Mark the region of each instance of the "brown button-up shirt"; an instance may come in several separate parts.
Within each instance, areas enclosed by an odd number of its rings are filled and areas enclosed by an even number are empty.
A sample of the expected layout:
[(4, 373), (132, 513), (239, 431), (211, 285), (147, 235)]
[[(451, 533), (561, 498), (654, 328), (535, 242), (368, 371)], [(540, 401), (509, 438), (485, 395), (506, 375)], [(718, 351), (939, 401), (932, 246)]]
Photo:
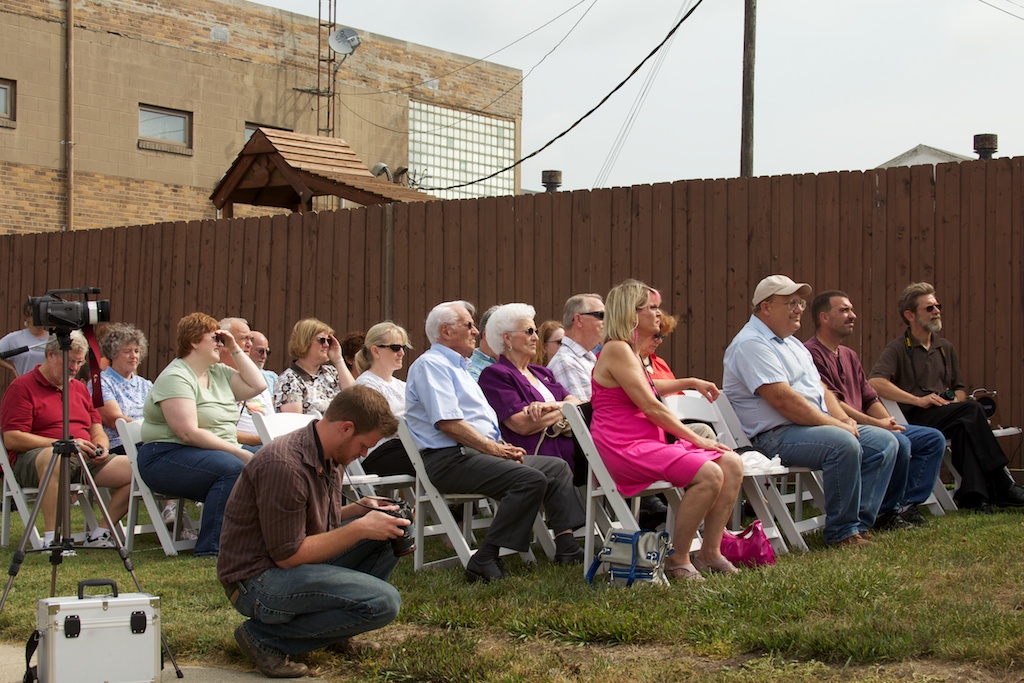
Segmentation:
[(217, 576), (225, 588), (238, 581), (255, 577), (293, 555), (307, 536), (323, 533), (340, 525), (343, 504), (342, 483), (344, 468), (324, 458), (313, 421), (306, 427), (274, 440), (245, 466), (236, 483), (226, 506), (221, 534)]
[(958, 360), (952, 342), (933, 334), (930, 348), (926, 350), (912, 335), (905, 334), (888, 343), (870, 373), (870, 378), (882, 378), (890, 381), (899, 388), (916, 396), (923, 396), (933, 393), (940, 394), (947, 389), (963, 390), (966, 386), (960, 373)]

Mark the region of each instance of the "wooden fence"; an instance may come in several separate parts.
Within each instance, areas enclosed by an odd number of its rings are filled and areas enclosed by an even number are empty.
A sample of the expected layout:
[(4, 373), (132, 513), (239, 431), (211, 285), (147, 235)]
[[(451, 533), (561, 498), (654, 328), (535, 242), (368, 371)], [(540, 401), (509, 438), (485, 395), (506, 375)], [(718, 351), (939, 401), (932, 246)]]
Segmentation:
[[(869, 369), (886, 342), (904, 329), (894, 309), (898, 292), (911, 280), (933, 281), (944, 306), (945, 334), (956, 344), (969, 385), (999, 389), (999, 419), (1005, 424), (1024, 424), (1022, 341), (1024, 157), (860, 172), (699, 181), (513, 197), (406, 204), (312, 214), (166, 224), (55, 234), (0, 236), (0, 284), (8, 292), (0, 316), (4, 330), (18, 327), (23, 297), (53, 288), (96, 285), (112, 303), (113, 319), (134, 322), (148, 335), (151, 348), (142, 373), (153, 379), (173, 355), (173, 329), (180, 315), (196, 310), (244, 317), (269, 337), (274, 352), (268, 367), (280, 371), (286, 364), (287, 337), (295, 320), (313, 315), (331, 324), (340, 335), (390, 317), (408, 328), (417, 349), (426, 348), (422, 324), (428, 309), (441, 300), (463, 298), (484, 308), (498, 302), (525, 301), (537, 307), (537, 321), (561, 317), (562, 302), (574, 292), (603, 292), (627, 277), (638, 277), (663, 291), (666, 310), (681, 317), (681, 324), (661, 350), (676, 372), (721, 380), (723, 349), (749, 316), (752, 287), (764, 275), (783, 272), (820, 290), (837, 287), (849, 293), (860, 316), (852, 345)], [(801, 339), (811, 334), (811, 321), (805, 316)]]

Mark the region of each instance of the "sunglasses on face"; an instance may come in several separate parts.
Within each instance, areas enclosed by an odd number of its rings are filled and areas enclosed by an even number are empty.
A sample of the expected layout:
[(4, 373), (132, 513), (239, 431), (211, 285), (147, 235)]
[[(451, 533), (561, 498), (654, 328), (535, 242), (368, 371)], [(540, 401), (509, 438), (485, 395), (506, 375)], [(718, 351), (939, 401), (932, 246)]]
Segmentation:
[(538, 334), (538, 330), (534, 327), (530, 327), (523, 330), (523, 332), (527, 337), (531, 337)]
[(554, 344), (557, 345), (561, 346), (562, 344), (562, 339), (554, 340), (549, 339), (546, 343)]
[(942, 304), (936, 304), (925, 306), (924, 309), (927, 313), (941, 312), (942, 308)]
[(593, 311), (589, 312), (581, 312), (580, 315), (591, 316), (598, 320), (604, 320), (605, 315), (605, 311)]
[(664, 340), (666, 335), (663, 335), (659, 333), (652, 335), (653, 340), (659, 342)]
[(269, 349), (262, 348), (253, 349), (255, 353), (261, 356), (265, 356), (269, 357), (271, 353)]
[(402, 344), (389, 344), (387, 345), (377, 345), (377, 348), (386, 348), (396, 353), (403, 351), (407, 352), (412, 348)]
[(327, 337), (319, 337), (315, 340), (321, 345), (329, 345), (331, 340)]

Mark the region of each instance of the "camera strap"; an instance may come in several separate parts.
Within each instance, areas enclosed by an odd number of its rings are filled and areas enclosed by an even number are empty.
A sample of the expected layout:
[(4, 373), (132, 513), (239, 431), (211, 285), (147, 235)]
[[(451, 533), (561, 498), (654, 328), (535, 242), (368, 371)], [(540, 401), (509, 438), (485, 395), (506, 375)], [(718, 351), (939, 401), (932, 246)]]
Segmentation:
[(92, 385), (93, 403), (94, 407), (98, 409), (104, 404), (100, 377), (101, 371), (99, 359), (100, 355), (98, 342), (93, 327), (89, 325), (81, 329), (89, 345), (89, 356), (88, 358), (91, 376)]

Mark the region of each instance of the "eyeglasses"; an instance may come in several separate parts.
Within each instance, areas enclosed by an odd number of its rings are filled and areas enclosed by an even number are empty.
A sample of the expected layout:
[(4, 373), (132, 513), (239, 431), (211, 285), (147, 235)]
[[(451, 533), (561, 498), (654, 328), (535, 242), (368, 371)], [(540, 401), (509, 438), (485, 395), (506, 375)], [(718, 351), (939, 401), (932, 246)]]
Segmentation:
[(531, 337), (535, 335), (538, 335), (538, 331), (535, 327), (530, 327), (523, 330), (523, 332), (527, 337)]
[(387, 348), (396, 353), (403, 351), (408, 352), (412, 348), (402, 344), (389, 344), (387, 345), (375, 345), (379, 348)]
[(798, 308), (804, 311), (807, 307), (807, 301), (804, 299), (791, 299), (784, 303), (790, 311), (794, 311)]
[(315, 340), (321, 345), (329, 345), (331, 340), (327, 337), (319, 337)]
[(254, 348), (253, 352), (261, 356), (265, 356), (269, 357), (271, 353), (270, 349), (266, 348)]
[(546, 343), (554, 344), (557, 345), (561, 346), (562, 344), (562, 339), (554, 340), (549, 339)]
[(931, 305), (925, 306), (924, 309), (927, 313), (941, 312), (942, 308), (942, 304), (937, 303)]
[(659, 333), (657, 333), (652, 336), (653, 341), (659, 341), (659, 342), (664, 340), (666, 336)]
[(592, 311), (588, 312), (581, 312), (580, 315), (591, 316), (598, 320), (604, 320), (605, 315), (605, 311)]

